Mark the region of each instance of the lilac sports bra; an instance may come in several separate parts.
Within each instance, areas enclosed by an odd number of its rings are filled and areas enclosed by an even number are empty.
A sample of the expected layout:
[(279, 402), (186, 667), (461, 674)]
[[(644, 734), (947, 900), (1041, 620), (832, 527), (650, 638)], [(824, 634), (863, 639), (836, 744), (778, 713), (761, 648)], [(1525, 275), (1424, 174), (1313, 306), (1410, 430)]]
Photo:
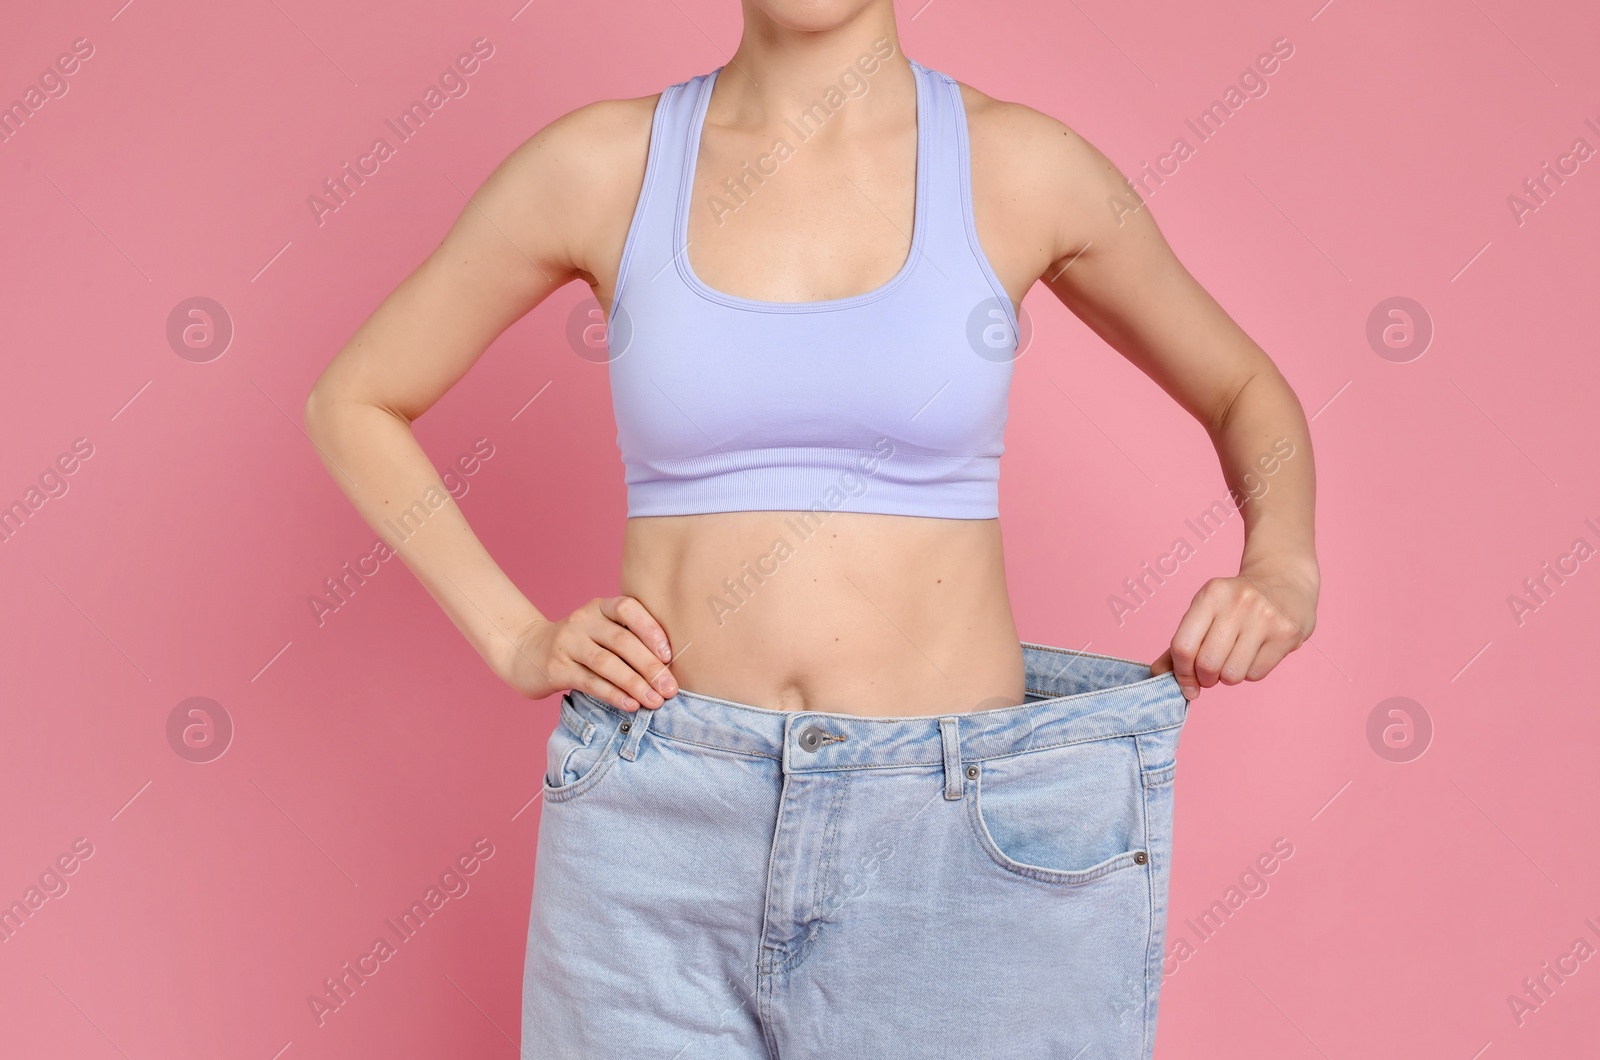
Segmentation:
[(973, 219), (966, 115), (955, 80), (910, 60), (917, 92), (917, 156), (914, 225), (909, 255), (897, 274), (875, 290), (850, 297), (814, 302), (774, 302), (737, 297), (708, 287), (694, 273), (685, 252), (689, 201), (704, 118), (718, 70), (674, 85), (663, 91), (655, 111), (643, 186), (626, 240), (608, 324), (610, 382), (631, 518), (749, 510), (840, 511), (967, 519), (997, 518), (999, 465), (1018, 326), (1010, 299), (979, 246)]

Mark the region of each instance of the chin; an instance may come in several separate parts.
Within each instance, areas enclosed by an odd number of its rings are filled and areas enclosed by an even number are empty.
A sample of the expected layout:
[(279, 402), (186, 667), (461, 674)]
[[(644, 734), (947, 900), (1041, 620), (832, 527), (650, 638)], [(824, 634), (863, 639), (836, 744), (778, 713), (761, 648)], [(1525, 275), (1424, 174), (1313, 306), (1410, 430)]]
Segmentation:
[(786, 29), (803, 32), (821, 32), (835, 29), (848, 23), (881, 0), (746, 0), (749, 6), (759, 11), (774, 23)]

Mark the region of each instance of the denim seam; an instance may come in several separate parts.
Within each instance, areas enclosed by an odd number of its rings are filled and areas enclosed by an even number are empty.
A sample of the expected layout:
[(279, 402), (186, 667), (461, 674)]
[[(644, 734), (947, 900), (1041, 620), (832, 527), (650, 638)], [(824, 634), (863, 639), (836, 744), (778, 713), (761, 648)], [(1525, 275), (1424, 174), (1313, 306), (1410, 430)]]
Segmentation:
[[(763, 976), (770, 976), (776, 969), (775, 963), (766, 959), (769, 953), (779, 953), (777, 949), (768, 945), (768, 937), (771, 927), (771, 905), (773, 878), (778, 857), (778, 850), (784, 822), (783, 815), (788, 803), (789, 775), (784, 773), (779, 796), (777, 817), (774, 824), (773, 841), (769, 854), (768, 870), (764, 890), (764, 899), (761, 930), (758, 946), (757, 972), (758, 976), (758, 993)], [(767, 1022), (768, 1011), (763, 1000), (763, 1024)], [(769, 1048), (773, 1045), (769, 1037)]]
[[(791, 711), (771, 710), (697, 693), (687, 693), (691, 699), (710, 703), (760, 717), (775, 717), (780, 720), (790, 715), (814, 717), (843, 718), (851, 722), (898, 724), (910, 721), (934, 721), (946, 715), (864, 716), (823, 711)], [(1063, 701), (1099, 696), (1124, 696), (1131, 690), (1160, 681), (1168, 675), (1162, 674), (1125, 684), (1073, 693), (1056, 695), (1046, 690), (1027, 688), (1026, 692), (1041, 696), (1045, 699), (1015, 705), (968, 712), (985, 718), (1000, 717), (1019, 711), (1030, 711)], [(600, 705), (606, 710), (619, 716), (627, 715), (603, 701)], [(1107, 656), (1094, 656), (1137, 666), (1131, 661)]]
[[(1019, 750), (1007, 751), (999, 754), (963, 756), (962, 762), (988, 762), (1070, 746), (1133, 738), (1168, 731), (1181, 725), (1172, 725), (1159, 728), (1072, 739), (1056, 743), (1035, 745)], [(801, 766), (790, 770), (795, 773), (824, 772), (834, 772), (858, 769), (942, 768), (943, 762), (942, 758), (935, 760), (876, 763), (853, 763), (825, 766)]]
[(716, 744), (712, 744), (662, 732), (659, 728), (653, 727), (650, 732), (651, 736), (677, 743), (715, 750), (745, 757), (758, 757), (777, 762), (782, 762), (781, 754), (774, 755), (759, 751), (731, 748)]
[[(1143, 1056), (1150, 1056), (1151, 951), (1155, 936), (1155, 911), (1154, 906), (1155, 876), (1158, 870), (1157, 860), (1152, 851), (1155, 845), (1151, 831), (1149, 805), (1151, 784), (1145, 780), (1144, 761), (1144, 751), (1140, 741), (1136, 740), (1141, 770), (1140, 808), (1147, 860), (1145, 876), (1147, 903), (1146, 942), (1142, 976), (1144, 1001), (1141, 1024), (1141, 1047)], [(1175, 769), (1175, 764), (1157, 772), (1166, 772), (1170, 769)]]
[(786, 964), (785, 971), (798, 966), (810, 952), (821, 929), (821, 917), (824, 891), (832, 870), (837, 848), (838, 827), (850, 778), (848, 773), (835, 784), (835, 792), (823, 836), (824, 848), (824, 858), (821, 870), (813, 882), (811, 907), (807, 920), (807, 931), (796, 952)]

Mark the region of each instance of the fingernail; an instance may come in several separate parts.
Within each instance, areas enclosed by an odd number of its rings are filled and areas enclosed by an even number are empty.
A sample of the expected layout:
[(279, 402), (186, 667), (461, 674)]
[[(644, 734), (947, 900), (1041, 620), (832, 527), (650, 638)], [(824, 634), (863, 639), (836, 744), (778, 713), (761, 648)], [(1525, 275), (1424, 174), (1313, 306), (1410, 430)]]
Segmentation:
[(1183, 693), (1186, 699), (1191, 701), (1198, 697), (1199, 690), (1196, 688), (1185, 686), (1183, 689)]
[(661, 674), (656, 680), (655, 685), (664, 693), (671, 693), (674, 689), (674, 683), (669, 674)]
[(638, 710), (639, 704), (631, 697), (624, 696), (624, 709), (631, 712)]
[(657, 651), (663, 662), (670, 662), (671, 656), (670, 646), (663, 642), (658, 647)]

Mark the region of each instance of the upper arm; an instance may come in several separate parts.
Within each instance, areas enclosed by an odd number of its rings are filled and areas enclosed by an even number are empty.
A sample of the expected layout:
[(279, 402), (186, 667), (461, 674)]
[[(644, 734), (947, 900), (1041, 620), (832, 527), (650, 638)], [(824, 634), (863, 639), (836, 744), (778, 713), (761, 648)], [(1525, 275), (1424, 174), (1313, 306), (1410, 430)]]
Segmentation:
[(1151, 378), (1208, 429), (1216, 429), (1233, 398), (1253, 375), (1275, 370), (1263, 351), (1248, 337), (1177, 259), (1134, 187), (1103, 153), (1060, 121), (1018, 104), (999, 104), (1010, 113), (991, 122), (992, 169), (1005, 173), (1003, 190), (1018, 224), (1028, 225), (1036, 252), (1029, 260), (1028, 284), (1037, 278), (1096, 333)]
[(343, 347), (318, 380), (307, 404), (353, 402), (376, 405), (412, 421), (422, 414), (468, 371), (492, 341), (553, 291), (576, 278), (591, 279), (620, 248), (617, 225), (625, 235), (628, 210), (642, 183), (653, 102), (648, 99), (607, 101), (583, 107), (552, 122), (519, 146), (492, 172), (463, 207), (443, 240), (380, 304)]

